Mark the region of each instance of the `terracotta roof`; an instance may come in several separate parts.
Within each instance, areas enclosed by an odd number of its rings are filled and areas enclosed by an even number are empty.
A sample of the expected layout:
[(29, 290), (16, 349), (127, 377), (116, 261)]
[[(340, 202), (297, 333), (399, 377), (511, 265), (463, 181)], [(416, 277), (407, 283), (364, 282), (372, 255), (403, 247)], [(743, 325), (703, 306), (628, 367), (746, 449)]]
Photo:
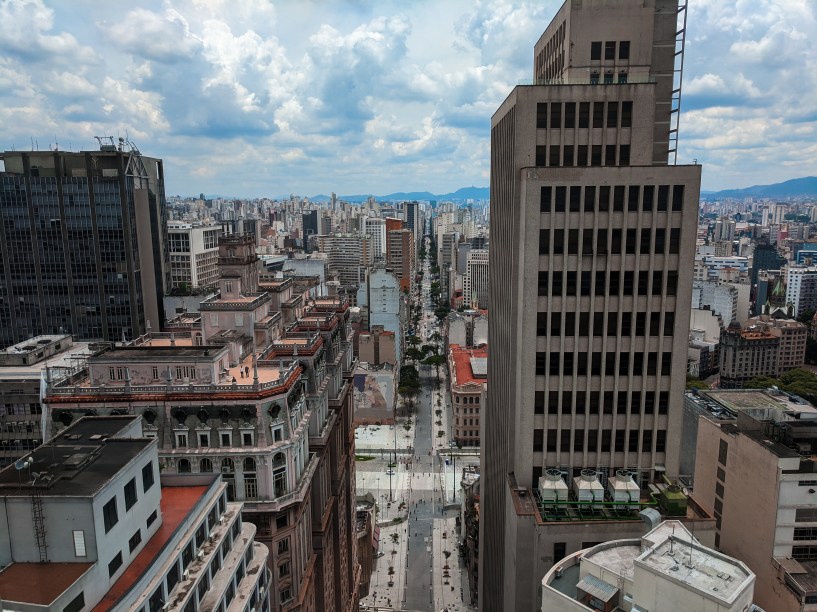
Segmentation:
[(0, 573), (0, 592), (5, 601), (47, 606), (51, 603), (80, 578), (88, 569), (92, 567), (94, 563), (13, 563)]
[(488, 358), (488, 349), (487, 345), (471, 349), (463, 347), (457, 344), (452, 344), (448, 347), (454, 364), (454, 368), (452, 384), (459, 385), (463, 385), (469, 383), (485, 383), (487, 379), (476, 377), (473, 373), (471, 358)]

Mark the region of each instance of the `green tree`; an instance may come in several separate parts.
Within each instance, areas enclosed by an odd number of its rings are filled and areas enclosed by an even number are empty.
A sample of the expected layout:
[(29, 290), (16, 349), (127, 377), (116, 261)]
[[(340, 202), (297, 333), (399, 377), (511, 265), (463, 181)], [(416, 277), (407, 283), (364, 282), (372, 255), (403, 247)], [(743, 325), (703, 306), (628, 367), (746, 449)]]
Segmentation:
[(422, 363), (429, 366), (434, 366), (436, 371), (436, 381), (438, 385), (440, 381), (440, 366), (444, 365), (446, 361), (445, 356), (436, 354), (426, 358)]
[(405, 351), (405, 355), (406, 359), (410, 361), (415, 363), (419, 361), (425, 357), (425, 352), (419, 349), (414, 347), (410, 347)]
[(812, 309), (803, 309), (797, 317), (797, 321), (798, 321), (810, 327), (816, 311)]
[(769, 388), (773, 386), (779, 386), (781, 382), (776, 379), (768, 376), (760, 376), (752, 379), (744, 384), (744, 388), (751, 389), (765, 389)]

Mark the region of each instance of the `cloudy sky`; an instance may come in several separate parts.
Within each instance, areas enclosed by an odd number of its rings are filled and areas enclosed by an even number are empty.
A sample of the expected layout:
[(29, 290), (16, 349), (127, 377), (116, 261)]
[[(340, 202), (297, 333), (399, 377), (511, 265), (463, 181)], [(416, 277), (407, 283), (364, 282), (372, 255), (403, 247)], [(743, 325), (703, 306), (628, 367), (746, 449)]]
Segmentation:
[[(144, 154), (165, 159), (168, 194), (214, 193), (239, 196), (386, 193), (401, 190), (427, 190), (441, 194), (464, 186), (489, 184), (489, 127), (491, 114), (519, 80), (532, 78), (532, 46), (562, 1), (448, 0), (143, 0), (136, 2), (93, 0), (0, 0), (0, 149), (30, 149), (33, 138), (42, 150), (58, 141), (60, 149), (96, 149), (95, 135), (129, 136)], [(704, 164), (704, 190), (768, 183), (817, 173), (817, 3), (812, 0), (690, 0), (679, 163), (695, 159)]]

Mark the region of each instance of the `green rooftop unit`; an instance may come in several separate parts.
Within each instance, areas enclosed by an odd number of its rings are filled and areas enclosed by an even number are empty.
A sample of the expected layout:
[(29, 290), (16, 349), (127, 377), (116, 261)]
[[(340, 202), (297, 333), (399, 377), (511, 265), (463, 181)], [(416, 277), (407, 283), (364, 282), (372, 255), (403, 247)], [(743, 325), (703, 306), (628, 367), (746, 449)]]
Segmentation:
[(660, 488), (659, 504), (667, 517), (675, 517), (686, 516), (687, 510), (687, 497), (683, 492), (680, 486), (673, 483)]

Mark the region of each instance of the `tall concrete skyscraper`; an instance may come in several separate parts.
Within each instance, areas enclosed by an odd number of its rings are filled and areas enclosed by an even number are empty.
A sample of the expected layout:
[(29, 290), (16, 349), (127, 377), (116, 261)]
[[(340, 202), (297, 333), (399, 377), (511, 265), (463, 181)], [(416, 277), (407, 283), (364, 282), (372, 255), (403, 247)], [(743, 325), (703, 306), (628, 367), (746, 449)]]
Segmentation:
[(123, 334), (129, 338), (145, 333), (148, 321), (155, 331), (164, 323), (163, 294), (169, 286), (163, 161), (139, 155), (135, 148), (129, 151), (112, 145), (103, 145), (100, 151), (68, 152), (63, 151), (3, 152), (4, 171), (0, 173), (0, 344), (4, 347), (37, 335), (68, 333), (81, 340), (121, 340)]
[(541, 570), (587, 543), (632, 529), (617, 513), (544, 517), (537, 488), (547, 468), (558, 481), (579, 482), (583, 468), (593, 468), (602, 484), (619, 469), (628, 469), (639, 486), (678, 473), (680, 428), (685, 380), (689, 310), (701, 167), (675, 165), (685, 13), (678, 0), (566, 0), (534, 48), (534, 85), (516, 86), (491, 119), (491, 221), (488, 403), (482, 423), (479, 600), (481, 610), (532, 610), (540, 606)]

